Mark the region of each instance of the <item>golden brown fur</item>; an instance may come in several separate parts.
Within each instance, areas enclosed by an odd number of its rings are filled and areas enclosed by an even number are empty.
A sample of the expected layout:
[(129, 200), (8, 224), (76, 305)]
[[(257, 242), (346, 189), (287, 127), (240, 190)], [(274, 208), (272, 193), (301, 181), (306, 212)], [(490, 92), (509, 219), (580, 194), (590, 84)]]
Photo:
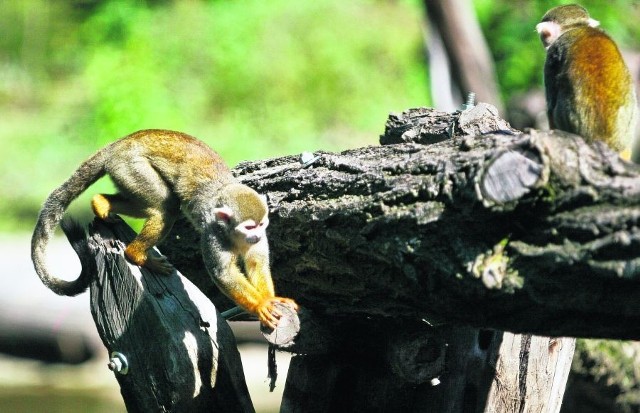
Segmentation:
[(589, 141), (602, 141), (618, 151), (629, 150), (634, 133), (637, 120), (637, 105), (633, 80), (614, 41), (605, 33), (596, 27), (599, 23), (590, 18), (586, 10), (579, 5), (568, 5), (554, 8), (547, 12), (537, 28), (543, 42), (547, 48), (547, 55), (544, 69), (544, 78), (550, 127), (577, 134)]
[[(64, 281), (51, 275), (45, 265), (46, 246), (68, 205), (100, 177), (108, 174), (118, 189), (118, 194), (96, 194), (91, 203), (95, 215), (107, 221), (113, 213), (146, 219), (141, 231), (126, 248), (125, 255), (133, 263), (161, 273), (169, 273), (174, 270), (164, 257), (154, 257), (147, 252), (165, 237), (182, 210), (202, 236), (202, 253), (210, 275), (219, 288), (243, 308), (257, 315), (266, 326), (275, 327), (280, 313), (272, 306), (276, 302), (285, 302), (297, 309), (295, 301), (285, 298), (275, 297), (269, 266), (269, 250), (265, 230), (268, 223), (268, 210), (265, 200), (252, 189), (236, 180), (219, 155), (202, 142), (184, 133), (162, 130), (143, 130), (127, 136), (103, 148), (82, 164), (65, 183), (51, 193), (43, 205), (32, 239), (32, 258), (36, 271), (45, 285), (57, 294), (74, 295), (84, 290), (86, 284), (75, 281)], [(240, 271), (239, 260), (243, 261), (247, 272), (246, 276)]]

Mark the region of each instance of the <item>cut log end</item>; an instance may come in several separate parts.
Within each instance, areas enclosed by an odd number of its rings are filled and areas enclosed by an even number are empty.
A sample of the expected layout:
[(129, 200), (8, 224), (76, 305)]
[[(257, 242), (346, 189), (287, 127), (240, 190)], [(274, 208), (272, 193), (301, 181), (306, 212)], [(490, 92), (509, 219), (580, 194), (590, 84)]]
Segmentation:
[(497, 155), (487, 168), (481, 179), (480, 187), (484, 201), (493, 204), (505, 204), (518, 200), (539, 184), (543, 175), (543, 165), (541, 160), (533, 153), (524, 153), (514, 150), (508, 150)]
[(300, 330), (300, 321), (297, 312), (287, 305), (279, 303), (277, 303), (278, 310), (283, 314), (279, 321), (278, 325), (275, 329), (271, 329), (261, 324), (261, 331), (266, 340), (270, 343), (281, 348), (286, 348), (292, 346)]

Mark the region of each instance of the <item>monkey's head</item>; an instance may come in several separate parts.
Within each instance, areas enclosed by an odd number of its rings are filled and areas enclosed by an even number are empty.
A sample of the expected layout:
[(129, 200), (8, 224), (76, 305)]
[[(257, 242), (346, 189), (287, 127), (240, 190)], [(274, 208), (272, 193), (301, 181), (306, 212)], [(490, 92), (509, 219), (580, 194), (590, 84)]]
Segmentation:
[(536, 29), (539, 35), (546, 50), (565, 32), (574, 28), (584, 26), (597, 27), (599, 22), (591, 18), (585, 8), (575, 4), (569, 5), (559, 6), (551, 9), (545, 13), (540, 23), (536, 25)]
[(221, 197), (222, 205), (214, 209), (216, 221), (224, 227), (231, 240), (236, 247), (242, 249), (254, 244), (258, 243), (261, 239), (266, 238), (266, 229), (269, 223), (268, 214), (268, 209), (265, 197), (259, 194), (254, 190), (245, 185), (237, 183), (226, 186), (222, 191)]

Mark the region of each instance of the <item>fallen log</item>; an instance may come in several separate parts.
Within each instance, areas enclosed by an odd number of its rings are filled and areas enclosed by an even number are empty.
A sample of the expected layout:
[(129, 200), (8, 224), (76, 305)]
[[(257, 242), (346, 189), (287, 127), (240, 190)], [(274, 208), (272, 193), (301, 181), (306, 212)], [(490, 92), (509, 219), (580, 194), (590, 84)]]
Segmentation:
[[(269, 233), (272, 256), (272, 270), (279, 294), (292, 297), (320, 316), (417, 320), (554, 336), (640, 338), (640, 229), (640, 178), (638, 166), (624, 162), (604, 145), (587, 145), (580, 137), (559, 132), (514, 131), (490, 116), (455, 116), (421, 108), (390, 119), (383, 141), (402, 141), (402, 137), (431, 143), (426, 145), (409, 142), (361, 148), (337, 153), (317, 152), (314, 163), (303, 165), (297, 155), (240, 164), (235, 170), (243, 182), (268, 196), (271, 211)], [(186, 221), (179, 221), (162, 249), (180, 269), (211, 296), (215, 295), (199, 257), (197, 235)]]

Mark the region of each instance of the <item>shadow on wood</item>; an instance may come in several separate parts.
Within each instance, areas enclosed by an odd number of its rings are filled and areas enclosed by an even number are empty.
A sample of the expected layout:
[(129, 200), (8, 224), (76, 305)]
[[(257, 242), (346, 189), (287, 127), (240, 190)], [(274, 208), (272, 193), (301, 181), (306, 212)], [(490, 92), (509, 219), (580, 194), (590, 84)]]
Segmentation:
[[(123, 255), (124, 245), (136, 235), (122, 220), (110, 226), (97, 219), (91, 225), (88, 246), (94, 254), (97, 273), (89, 282), (91, 297), (91, 310), (99, 333), (110, 354), (117, 353), (110, 368), (114, 368), (128, 412), (170, 411), (175, 412), (254, 412), (245, 381), (240, 358), (231, 329), (210, 301), (190, 282), (178, 273), (168, 276), (160, 276), (128, 263)], [(69, 239), (78, 253), (79, 240)]]

